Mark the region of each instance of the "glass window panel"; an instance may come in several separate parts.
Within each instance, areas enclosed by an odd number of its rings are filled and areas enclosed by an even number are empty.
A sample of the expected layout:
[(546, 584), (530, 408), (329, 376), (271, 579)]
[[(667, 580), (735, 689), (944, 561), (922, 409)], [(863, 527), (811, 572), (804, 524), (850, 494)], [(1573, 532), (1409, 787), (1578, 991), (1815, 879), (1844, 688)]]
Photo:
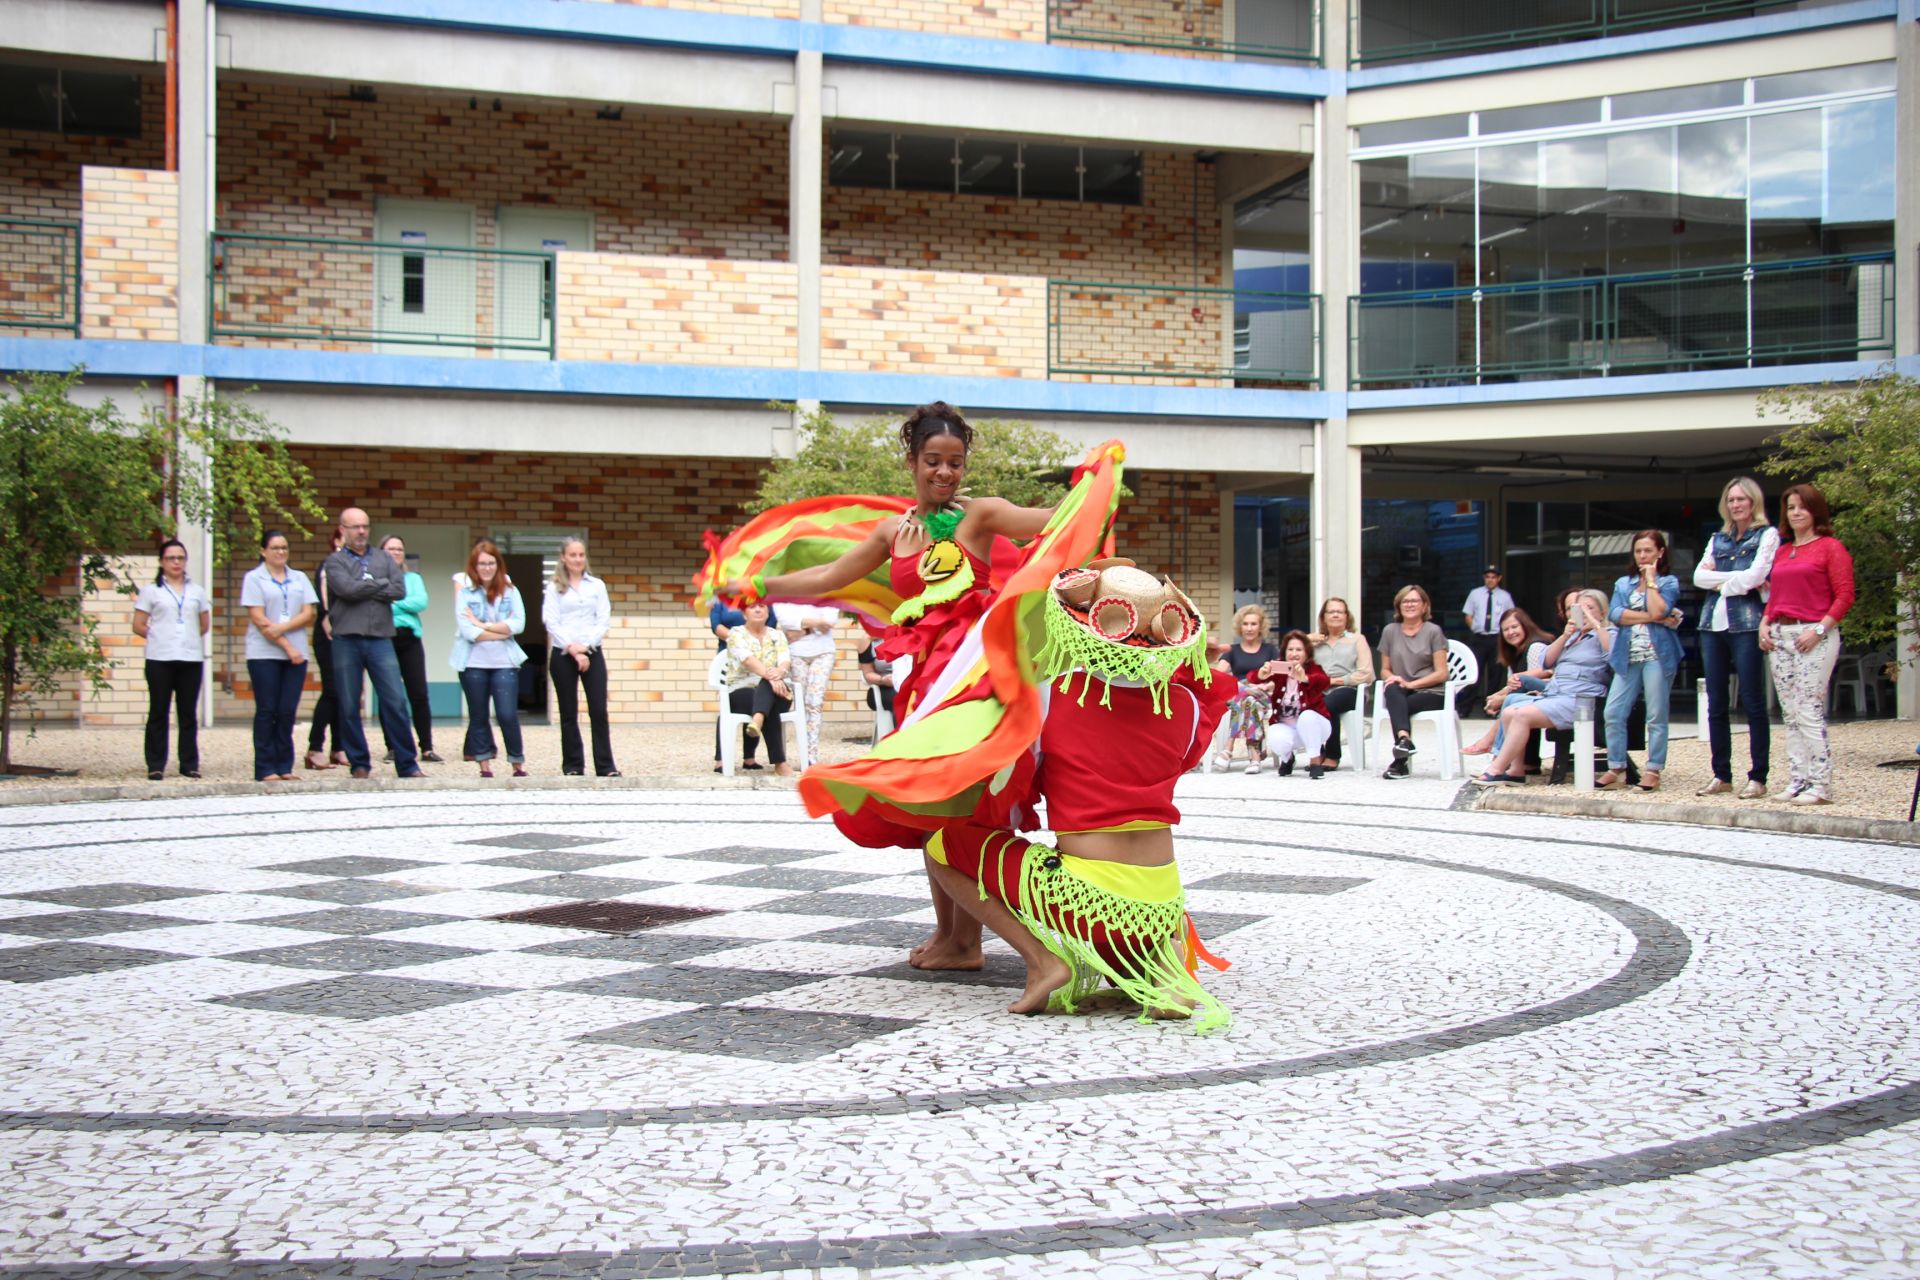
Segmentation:
[(1480, 149), (1480, 280), (1487, 285), (1532, 281), (1543, 278), (1545, 264), (1540, 212), (1539, 145), (1533, 142)]
[(1742, 264), (1747, 260), (1746, 245), (1747, 122), (1741, 119), (1679, 126), (1676, 131), (1679, 175), (1678, 208), (1674, 231), (1675, 267)]
[(892, 167), (889, 155), (892, 148), (892, 136), (886, 132), (835, 130), (830, 134), (828, 169), (829, 182), (834, 185), (852, 187), (887, 188), (892, 185)]
[(1619, 120), (1739, 106), (1744, 102), (1743, 81), (1730, 81), (1721, 83), (1616, 95), (1612, 97), (1612, 119)]
[(953, 138), (903, 134), (895, 136), (894, 143), (897, 159), (895, 163), (895, 184), (898, 189), (953, 192), (955, 182), (954, 162), (956, 142)]
[(1837, 104), (1826, 108), (1826, 158), (1828, 202), (1825, 220), (1829, 225), (1893, 221), (1894, 213), (1895, 171), (1895, 102), (1892, 98), (1866, 102)]
[(1893, 88), (1895, 83), (1895, 64), (1889, 61), (1762, 77), (1755, 79), (1755, 101), (1761, 103), (1879, 88)]
[(1823, 122), (1820, 108), (1754, 118), (1751, 123), (1751, 201), (1753, 248), (1755, 261), (1820, 256), (1824, 174)]
[(54, 132), (59, 129), (58, 78), (55, 68), (0, 64), (0, 128)]
[(1023, 164), (1021, 191), (1025, 198), (1080, 200), (1080, 151), (1079, 147), (1048, 144), (1027, 144), (1022, 148)]
[(1607, 136), (1607, 213), (1608, 273), (1615, 274), (1664, 269), (1672, 265), (1672, 243), (1676, 213), (1673, 128), (1668, 127)]
[(132, 138), (140, 135), (140, 81), (136, 76), (66, 70), (61, 73), (61, 89), (65, 99), (62, 127), (64, 133), (111, 137)]
[(1084, 199), (1091, 202), (1138, 204), (1142, 198), (1142, 161), (1140, 152), (1090, 147), (1082, 151), (1082, 162), (1085, 167)]
[(1545, 278), (1562, 279), (1604, 275), (1607, 268), (1607, 211), (1616, 198), (1607, 191), (1607, 145), (1603, 136), (1540, 143), (1541, 204), (1541, 238), (1546, 261)]
[(959, 188), (962, 193), (1012, 196), (1016, 194), (1019, 172), (1016, 166), (1018, 147), (1016, 143), (1009, 141), (963, 140), (960, 146)]
[(1481, 135), (1515, 132), (1600, 122), (1602, 101), (1599, 97), (1480, 112), (1479, 131)]
[(1471, 120), (1467, 113), (1358, 126), (1358, 145), (1364, 147), (1418, 142), (1468, 136)]

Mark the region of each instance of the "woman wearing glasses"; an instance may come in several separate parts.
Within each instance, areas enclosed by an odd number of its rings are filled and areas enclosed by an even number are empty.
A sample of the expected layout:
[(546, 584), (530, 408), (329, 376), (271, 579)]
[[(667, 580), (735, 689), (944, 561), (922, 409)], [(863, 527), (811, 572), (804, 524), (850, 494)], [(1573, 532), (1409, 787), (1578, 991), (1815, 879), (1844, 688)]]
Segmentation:
[(149, 691), (149, 710), (146, 724), (145, 753), (149, 780), (164, 778), (169, 732), (169, 702), (178, 720), (178, 763), (181, 777), (200, 778), (197, 726), (198, 701), (203, 677), (203, 638), (210, 629), (210, 602), (204, 590), (187, 576), (188, 553), (184, 543), (170, 538), (160, 548), (161, 567), (153, 581), (140, 589), (134, 604), (133, 631), (145, 641), (145, 673)]

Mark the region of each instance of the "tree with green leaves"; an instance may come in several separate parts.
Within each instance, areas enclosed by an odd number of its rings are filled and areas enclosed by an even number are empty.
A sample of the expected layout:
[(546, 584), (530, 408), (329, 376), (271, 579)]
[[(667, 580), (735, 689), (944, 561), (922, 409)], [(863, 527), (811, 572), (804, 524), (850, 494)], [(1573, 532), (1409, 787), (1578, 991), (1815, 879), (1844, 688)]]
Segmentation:
[(1770, 474), (1813, 483), (1829, 501), (1835, 533), (1852, 555), (1860, 597), (1843, 624), (1849, 641), (1870, 646), (1890, 641), (1902, 630), (1920, 635), (1920, 382), (1887, 369), (1850, 387), (1830, 385), (1783, 388), (1762, 395), (1761, 414), (1793, 422), (1773, 443), (1777, 452), (1762, 465)]
[(298, 528), (297, 517), (322, 515), (305, 468), (292, 458), (273, 423), (242, 402), (211, 394), (181, 401), (173, 412), (150, 406), (136, 419), (125, 418), (110, 400), (88, 408), (71, 397), (82, 370), (63, 375), (27, 374), (10, 379), (0, 393), (0, 773), (11, 773), (14, 719), (37, 698), (56, 695), (64, 678), (77, 677), (96, 693), (105, 688), (111, 671), (86, 600), (104, 590), (135, 591), (138, 585), (128, 554), (176, 531), (178, 522), (205, 523), (213, 530), (216, 564), (230, 552), (236, 536), (257, 533), (268, 516)]
[[(913, 482), (904, 462), (897, 422), (875, 416), (842, 426), (825, 409), (815, 408), (803, 415), (796, 458), (774, 460), (749, 508), (755, 512), (805, 498), (842, 494), (911, 495)], [(1020, 506), (1051, 508), (1066, 494), (1065, 478), (1082, 451), (1066, 438), (1021, 421), (985, 420), (973, 423), (976, 435), (968, 460), (965, 485), (970, 492), (998, 497)], [(792, 405), (772, 406), (793, 411)]]

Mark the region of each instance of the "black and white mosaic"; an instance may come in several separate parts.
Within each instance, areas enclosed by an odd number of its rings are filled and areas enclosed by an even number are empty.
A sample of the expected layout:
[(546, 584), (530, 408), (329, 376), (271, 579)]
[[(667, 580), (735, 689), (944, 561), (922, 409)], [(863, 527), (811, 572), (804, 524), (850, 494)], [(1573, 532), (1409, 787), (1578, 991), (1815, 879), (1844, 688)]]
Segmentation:
[[(0, 1148), (11, 1176), (0, 1275), (680, 1275), (1523, 1276), (1920, 1274), (1920, 928), (1920, 866), (1905, 849), (1781, 836), (1458, 812), (1440, 784), (1340, 777), (1260, 786), (1226, 774), (1183, 782), (1182, 862), (1196, 921), (1231, 968), (1208, 981), (1236, 1012), (1230, 1033), (1205, 1039), (1115, 1013), (1021, 1020), (1002, 1011), (1022, 971), (1003, 948), (977, 973), (920, 973), (902, 962), (932, 920), (911, 854), (853, 849), (779, 794), (642, 793), (304, 798), (263, 816), (246, 798), (0, 812)], [(605, 903), (652, 908), (626, 934), (501, 918)]]

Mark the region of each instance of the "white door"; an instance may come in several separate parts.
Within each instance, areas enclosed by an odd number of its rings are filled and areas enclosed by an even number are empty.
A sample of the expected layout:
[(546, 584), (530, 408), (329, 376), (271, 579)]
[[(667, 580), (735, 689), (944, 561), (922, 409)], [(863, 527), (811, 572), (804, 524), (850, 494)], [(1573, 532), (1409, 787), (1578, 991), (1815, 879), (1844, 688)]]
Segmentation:
[(381, 200), (376, 205), (376, 239), (382, 246), (400, 246), (376, 250), (376, 317), (380, 351), (394, 354), (472, 355), (476, 329), (476, 263), (472, 254), (436, 252), (469, 249), (473, 243), (473, 207), (444, 201)]
[[(504, 358), (547, 359), (553, 339), (552, 291), (554, 263), (550, 256), (544, 259), (504, 259), (495, 303), (496, 329), (500, 341), (507, 344), (499, 354)], [(509, 251), (554, 254), (565, 250), (593, 251), (593, 215), (586, 211), (517, 206), (498, 210), (499, 248)]]

